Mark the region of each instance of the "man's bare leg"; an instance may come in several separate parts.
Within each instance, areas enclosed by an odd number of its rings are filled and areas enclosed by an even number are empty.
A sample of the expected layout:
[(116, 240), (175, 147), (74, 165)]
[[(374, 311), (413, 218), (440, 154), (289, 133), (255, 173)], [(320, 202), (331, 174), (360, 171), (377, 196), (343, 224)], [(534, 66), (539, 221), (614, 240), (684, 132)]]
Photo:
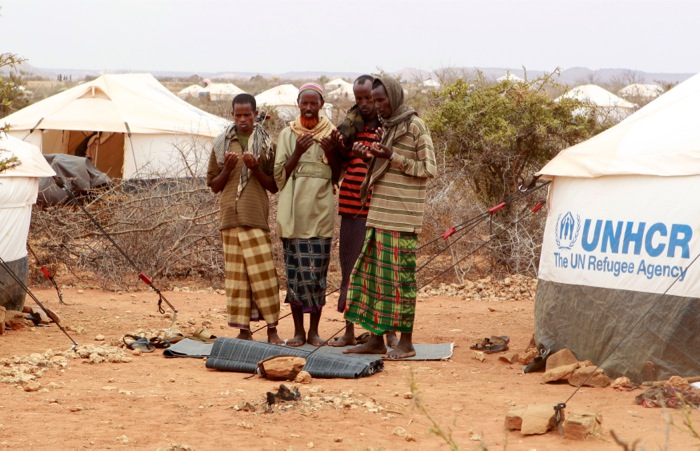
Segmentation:
[(401, 359), (415, 356), (416, 354), (415, 348), (413, 347), (412, 340), (412, 333), (401, 333), (401, 336), (398, 345), (391, 351), (385, 354), (383, 357), (388, 360)]
[(319, 335), (318, 329), (320, 321), (322, 309), (321, 311), (320, 307), (318, 311), (311, 312), (310, 317), (310, 326), (307, 338), (307, 342), (315, 346), (321, 346), (324, 344), (324, 340), (321, 339)]
[(351, 345), (356, 345), (357, 343), (354, 334), (354, 323), (346, 321), (345, 333), (340, 337), (334, 341), (330, 341), (328, 344), (334, 347), (343, 347)]
[(248, 329), (240, 329), (240, 331), (237, 337), (236, 336), (237, 339), (246, 340), (252, 340), (252, 334), (250, 330)]
[(384, 339), (382, 335), (371, 334), (369, 340), (365, 343), (343, 351), (344, 354), (384, 354), (388, 351), (384, 343)]
[(303, 311), (301, 306), (296, 306), (292, 305), (291, 310), (294, 323), (294, 336), (286, 342), (287, 346), (297, 347), (306, 344), (306, 334), (304, 329), (303, 318)]
[(280, 345), (285, 343), (284, 342), (279, 336), (276, 327), (269, 327), (268, 326), (267, 331), (268, 342), (272, 344), (276, 344)]
[(390, 331), (385, 333), (387, 347), (389, 347), (393, 349), (397, 347), (399, 342), (399, 340), (397, 337), (396, 332), (392, 331)]

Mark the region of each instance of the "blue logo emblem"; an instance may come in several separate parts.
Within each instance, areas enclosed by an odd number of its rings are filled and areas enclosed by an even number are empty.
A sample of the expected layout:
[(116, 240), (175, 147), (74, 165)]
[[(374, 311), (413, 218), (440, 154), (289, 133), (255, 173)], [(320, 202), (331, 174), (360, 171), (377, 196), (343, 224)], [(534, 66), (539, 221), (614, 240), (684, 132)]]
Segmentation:
[(581, 223), (579, 215), (573, 216), (571, 212), (568, 212), (564, 214), (560, 214), (557, 220), (555, 228), (555, 237), (556, 243), (559, 249), (564, 249), (571, 250), (579, 237)]

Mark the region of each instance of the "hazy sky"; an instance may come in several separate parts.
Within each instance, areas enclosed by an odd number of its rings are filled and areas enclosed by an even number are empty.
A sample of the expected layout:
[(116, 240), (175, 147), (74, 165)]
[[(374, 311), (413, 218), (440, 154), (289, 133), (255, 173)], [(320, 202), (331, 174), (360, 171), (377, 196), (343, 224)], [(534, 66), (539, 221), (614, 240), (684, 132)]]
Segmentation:
[(424, 0), (420, 1), (376, 0), (372, 1), (344, 0), (307, 1), (109, 0), (74, 1), (0, 0), (0, 52), (13, 52), (28, 59), (31, 65), (43, 68), (93, 69), (99, 71), (155, 71), (280, 73), (290, 71), (369, 72), (380, 68), (390, 72), (409, 67), (432, 70), (450, 67), (504, 67), (551, 70), (556, 67), (625, 68), (649, 72), (700, 73), (700, 40), (697, 23), (700, 17), (700, 1), (582, 1), (578, 0), (530, 1)]

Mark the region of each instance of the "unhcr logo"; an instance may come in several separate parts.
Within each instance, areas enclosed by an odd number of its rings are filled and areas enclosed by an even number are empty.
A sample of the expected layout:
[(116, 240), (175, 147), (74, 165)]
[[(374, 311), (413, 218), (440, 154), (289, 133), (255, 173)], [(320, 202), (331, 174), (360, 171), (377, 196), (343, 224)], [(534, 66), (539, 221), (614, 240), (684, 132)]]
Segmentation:
[(559, 249), (564, 249), (571, 250), (575, 244), (579, 236), (581, 223), (579, 215), (573, 216), (571, 212), (566, 212), (564, 215), (560, 214), (557, 220), (555, 230), (555, 237), (556, 243)]

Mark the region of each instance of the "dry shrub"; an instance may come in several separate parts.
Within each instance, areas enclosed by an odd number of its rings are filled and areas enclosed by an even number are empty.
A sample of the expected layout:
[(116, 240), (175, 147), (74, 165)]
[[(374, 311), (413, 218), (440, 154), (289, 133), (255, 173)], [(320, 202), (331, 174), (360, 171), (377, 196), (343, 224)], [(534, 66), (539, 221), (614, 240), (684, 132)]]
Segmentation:
[[(77, 204), (69, 205), (38, 207), (34, 209), (30, 234), (30, 243), (44, 264), (64, 264), (71, 272), (92, 278), (104, 289), (130, 288), (138, 283), (138, 273), (142, 272), (153, 279), (197, 278), (211, 282), (223, 275), (218, 209), (217, 201), (201, 177), (177, 179), (156, 179), (145, 181), (120, 181), (100, 192), (95, 192), (79, 200), (89, 216)], [(93, 223), (90, 217), (113, 239), (117, 246)]]

